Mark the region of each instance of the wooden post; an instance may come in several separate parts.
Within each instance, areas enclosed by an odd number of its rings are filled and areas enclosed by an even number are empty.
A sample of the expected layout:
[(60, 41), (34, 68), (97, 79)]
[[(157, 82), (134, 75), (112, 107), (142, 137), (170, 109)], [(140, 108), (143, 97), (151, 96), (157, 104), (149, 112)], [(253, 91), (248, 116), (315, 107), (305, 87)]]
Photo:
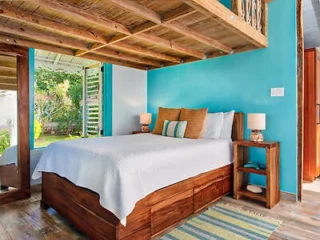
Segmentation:
[(261, 0), (262, 2), (262, 6), (261, 4), (262, 10), (262, 14), (261, 18), (262, 17), (261, 21), (262, 29), (262, 34), (267, 37), (268, 37), (268, 1), (266, 0)]
[(232, 0), (232, 10), (233, 12), (244, 20), (245, 18), (245, 14), (244, 9), (243, 0)]
[(296, 11), (297, 23), (297, 78), (297, 84), (298, 100), (297, 98), (298, 106), (298, 124), (297, 128), (298, 148), (297, 158), (298, 178), (298, 188), (297, 197), (298, 201), (302, 201), (302, 195), (303, 173), (303, 157), (304, 139), (303, 141), (304, 135), (304, 128), (303, 130), (304, 122), (304, 52), (303, 17), (302, 15), (303, 11), (303, 7), (302, 0), (297, 0), (297, 7)]

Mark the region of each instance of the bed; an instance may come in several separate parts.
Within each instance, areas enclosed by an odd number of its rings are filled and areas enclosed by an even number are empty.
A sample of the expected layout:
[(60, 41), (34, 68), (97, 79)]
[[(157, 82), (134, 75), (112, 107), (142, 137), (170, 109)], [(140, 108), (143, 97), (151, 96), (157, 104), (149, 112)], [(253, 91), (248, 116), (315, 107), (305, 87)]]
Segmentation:
[[(57, 144), (50, 148), (57, 154), (48, 153), (49, 161), (40, 161), (33, 175), (37, 178), (42, 171), (42, 195), (41, 206), (45, 208), (52, 207), (61, 214), (91, 239), (119, 239), (123, 240), (136, 239), (150, 239), (159, 235), (184, 219), (202, 210), (225, 195), (232, 192), (232, 158), (231, 154), (232, 142), (231, 140), (187, 140), (172, 143), (178, 139), (165, 138), (167, 142), (163, 143), (165, 137), (148, 134), (141, 134), (122, 137), (121, 140), (112, 137), (113, 150), (121, 141), (121, 146), (126, 146), (121, 152), (120, 161), (110, 162), (110, 164), (121, 162), (121, 169), (126, 169), (124, 176), (116, 171), (111, 174), (117, 174), (116, 183), (108, 185), (106, 170), (100, 163), (100, 156), (105, 151), (101, 144), (111, 144), (109, 137), (95, 142), (89, 139), (83, 147), (81, 142), (66, 143), (68, 151), (64, 152), (62, 147)], [(243, 139), (243, 113), (236, 113), (234, 117), (232, 136), (232, 140)], [(161, 147), (148, 151), (149, 143), (153, 144), (161, 141)], [(82, 161), (82, 157), (87, 158), (90, 154), (94, 162), (89, 165)], [(168, 168), (168, 159), (175, 159), (176, 167)], [(181, 149), (185, 149), (184, 163), (180, 162), (178, 155), (181, 154)], [(63, 157), (72, 162), (69, 166), (63, 161)], [(119, 151), (111, 152), (108, 156), (119, 154)], [(155, 160), (158, 156), (163, 157), (163, 161)], [(139, 147), (146, 149), (143, 153), (139, 151)], [(139, 170), (144, 163), (146, 165), (145, 169)], [(132, 140), (143, 144), (132, 144)], [(90, 169), (91, 165), (95, 165), (96, 169)], [(160, 177), (166, 174), (165, 181)], [(85, 168), (86, 174), (80, 174)], [(95, 179), (102, 179), (99, 184)], [(171, 169), (177, 169), (170, 174)], [(72, 154), (73, 160), (70, 156), (66, 154)], [(89, 150), (94, 146), (94, 151)], [(75, 170), (69, 167), (74, 166)], [(210, 152), (212, 148), (217, 148)], [(214, 161), (210, 161), (211, 156)], [(152, 162), (145, 161), (148, 159)]]

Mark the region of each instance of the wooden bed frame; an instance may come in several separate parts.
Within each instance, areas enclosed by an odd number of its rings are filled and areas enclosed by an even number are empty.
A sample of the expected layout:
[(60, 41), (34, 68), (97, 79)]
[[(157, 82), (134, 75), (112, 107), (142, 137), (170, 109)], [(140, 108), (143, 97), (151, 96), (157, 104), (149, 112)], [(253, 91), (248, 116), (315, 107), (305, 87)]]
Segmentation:
[[(226, 195), (232, 193), (232, 164), (221, 168), (201, 174), (161, 189), (154, 192), (137, 202), (133, 211), (127, 218), (127, 223), (126, 228), (122, 225), (117, 217), (99, 204), (99, 195), (87, 189), (78, 187), (66, 179), (52, 173), (43, 173), (42, 182), (42, 193), (41, 208), (45, 208), (51, 207), (61, 214), (81, 231), (92, 239), (107, 240), (148, 240), (162, 234), (171, 227), (177, 224), (184, 219), (192, 215), (201, 211), (209, 205)], [(236, 113), (234, 119), (232, 136), (233, 140), (239, 140), (243, 139), (244, 132), (243, 125), (243, 113)]]
[(13, 163), (11, 164), (1, 165), (0, 168), (0, 175), (1, 185), (1, 189), (7, 189), (8, 187), (19, 188), (18, 177), (18, 166), (17, 168), (16, 164)]

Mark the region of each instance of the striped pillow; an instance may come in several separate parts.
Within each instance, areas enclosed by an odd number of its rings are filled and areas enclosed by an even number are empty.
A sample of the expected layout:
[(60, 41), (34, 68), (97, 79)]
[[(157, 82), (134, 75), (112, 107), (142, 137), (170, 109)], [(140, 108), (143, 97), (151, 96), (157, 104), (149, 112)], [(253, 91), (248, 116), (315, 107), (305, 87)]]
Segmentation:
[(178, 138), (184, 138), (185, 133), (187, 125), (187, 121), (173, 121), (165, 120), (164, 123), (162, 133), (163, 136), (166, 136)]

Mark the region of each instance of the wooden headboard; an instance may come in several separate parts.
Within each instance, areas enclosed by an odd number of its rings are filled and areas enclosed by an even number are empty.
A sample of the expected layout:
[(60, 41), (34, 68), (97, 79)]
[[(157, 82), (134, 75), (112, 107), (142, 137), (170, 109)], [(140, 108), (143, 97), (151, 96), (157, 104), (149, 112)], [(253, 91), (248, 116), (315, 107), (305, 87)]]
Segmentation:
[(234, 114), (234, 118), (232, 132), (232, 140), (234, 141), (239, 140), (243, 140), (244, 138), (244, 114), (240, 112)]

